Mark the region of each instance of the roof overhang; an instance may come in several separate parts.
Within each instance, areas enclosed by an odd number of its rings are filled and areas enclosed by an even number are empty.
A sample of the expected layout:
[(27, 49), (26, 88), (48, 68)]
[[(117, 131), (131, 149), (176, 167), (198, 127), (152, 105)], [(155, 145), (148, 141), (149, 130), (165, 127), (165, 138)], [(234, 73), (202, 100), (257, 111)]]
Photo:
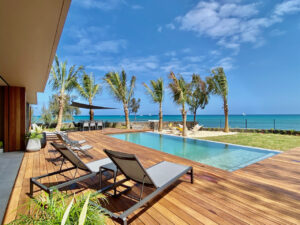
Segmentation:
[(0, 0), (0, 25), (1, 29), (0, 36), (0, 75), (7, 81), (10, 86), (18, 86), (26, 88), (26, 101), (32, 104), (37, 104), (37, 92), (43, 92), (46, 85), (51, 67), (66, 18), (70, 6), (71, 0), (28, 0), (24, 1), (4, 0)]

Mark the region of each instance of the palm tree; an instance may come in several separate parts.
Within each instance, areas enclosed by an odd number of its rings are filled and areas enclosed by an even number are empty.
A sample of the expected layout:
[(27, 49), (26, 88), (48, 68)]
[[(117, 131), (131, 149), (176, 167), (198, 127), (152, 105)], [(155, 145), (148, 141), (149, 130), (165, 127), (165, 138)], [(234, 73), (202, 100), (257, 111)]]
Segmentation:
[[(71, 106), (71, 102), (76, 99), (77, 96), (70, 96), (69, 94), (65, 94), (64, 99), (64, 106), (62, 116), (62, 118), (63, 122), (65, 120), (69, 121), (74, 120), (74, 117), (72, 116), (80, 114), (80, 109), (76, 107)], [(59, 95), (55, 94), (53, 94), (49, 100), (49, 106), (48, 108), (52, 115), (53, 121), (55, 121), (57, 123), (60, 106)]]
[[(77, 85), (77, 89), (81, 96), (86, 99), (89, 103), (89, 105), (92, 105), (94, 97), (101, 91), (101, 87), (100, 84), (96, 84), (95, 81), (93, 74), (92, 73), (89, 75), (85, 74), (82, 76), (81, 85), (79, 82)], [(91, 121), (94, 120), (94, 113), (93, 109), (90, 109), (90, 113), (89, 111)]]
[(193, 74), (192, 77), (191, 88), (191, 92), (187, 102), (190, 107), (189, 108), (192, 113), (193, 113), (194, 117), (194, 126), (196, 123), (196, 116), (198, 108), (204, 109), (205, 107), (208, 103), (209, 97), (209, 93), (208, 88), (206, 82), (202, 80), (200, 76), (196, 74)]
[(136, 120), (136, 115), (140, 107), (140, 103), (141, 99), (139, 97), (138, 99), (132, 98), (129, 103), (128, 107), (130, 111), (130, 113), (134, 113), (135, 115), (135, 122)]
[(106, 74), (104, 80), (106, 81), (110, 88), (112, 93), (117, 100), (123, 103), (123, 106), (125, 115), (126, 129), (130, 129), (129, 113), (128, 109), (128, 105), (130, 101), (132, 96), (133, 96), (136, 78), (135, 76), (132, 76), (129, 86), (127, 86), (127, 76), (124, 70), (122, 70), (121, 75), (121, 77), (118, 73), (114, 72), (110, 72)]
[(146, 89), (148, 94), (152, 97), (153, 102), (158, 103), (159, 103), (159, 129), (158, 129), (161, 133), (162, 129), (163, 121), (162, 104), (164, 95), (164, 89), (163, 80), (164, 79), (160, 78), (156, 81), (152, 80), (150, 81), (151, 87), (151, 88), (145, 83), (143, 83)]
[(83, 66), (78, 66), (77, 70), (75, 65), (71, 66), (67, 72), (67, 62), (60, 63), (58, 58), (56, 54), (54, 64), (51, 69), (51, 78), (50, 83), (52, 86), (53, 90), (57, 90), (59, 91), (58, 95), (59, 103), (59, 110), (57, 119), (57, 123), (56, 130), (60, 131), (62, 123), (64, 107), (65, 99), (65, 93), (71, 91), (76, 87), (77, 83), (77, 78), (79, 74), (79, 73), (83, 71)]
[(211, 93), (221, 96), (223, 100), (223, 104), (225, 119), (225, 123), (224, 132), (229, 132), (228, 112), (228, 85), (226, 76), (223, 68), (222, 67), (218, 67), (218, 68), (212, 70), (212, 74), (211, 76), (206, 78), (206, 81), (209, 87), (208, 88)]
[(170, 82), (169, 87), (171, 89), (173, 96), (173, 98), (174, 102), (181, 106), (181, 112), (183, 120), (183, 126), (182, 135), (185, 136), (187, 135), (186, 129), (186, 125), (187, 111), (185, 110), (185, 106), (188, 100), (188, 98), (190, 94), (190, 83), (187, 83), (181, 75), (179, 75), (178, 79), (172, 71), (169, 76), (171, 80), (171, 84)]

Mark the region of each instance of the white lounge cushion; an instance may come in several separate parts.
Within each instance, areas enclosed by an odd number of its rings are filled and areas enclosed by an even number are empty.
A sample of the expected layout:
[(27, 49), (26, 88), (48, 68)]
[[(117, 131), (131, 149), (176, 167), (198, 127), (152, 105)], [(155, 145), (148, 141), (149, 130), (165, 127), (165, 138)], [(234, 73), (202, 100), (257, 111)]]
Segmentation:
[(90, 162), (85, 165), (93, 172), (99, 172), (99, 169), (100, 167), (113, 162), (110, 160), (112, 159), (106, 158), (98, 160), (91, 162)]
[(147, 172), (157, 187), (160, 187), (164, 185), (189, 168), (189, 166), (186, 166), (170, 162), (166, 161), (163, 161), (147, 169)]
[(71, 148), (74, 150), (83, 151), (86, 151), (92, 149), (93, 147), (89, 145), (85, 145), (83, 146), (79, 147), (75, 146)]

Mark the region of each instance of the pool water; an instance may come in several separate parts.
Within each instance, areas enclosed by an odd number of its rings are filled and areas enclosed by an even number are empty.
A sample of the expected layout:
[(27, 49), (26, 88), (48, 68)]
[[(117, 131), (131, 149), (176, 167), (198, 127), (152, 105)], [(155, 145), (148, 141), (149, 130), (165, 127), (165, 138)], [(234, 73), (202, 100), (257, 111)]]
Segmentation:
[(110, 134), (109, 136), (137, 144), (171, 154), (222, 169), (229, 171), (233, 171), (254, 163), (266, 158), (273, 156), (279, 153), (278, 151), (265, 150), (256, 148), (225, 144), (201, 140), (192, 139), (160, 134), (149, 132), (141, 132), (137, 133)]

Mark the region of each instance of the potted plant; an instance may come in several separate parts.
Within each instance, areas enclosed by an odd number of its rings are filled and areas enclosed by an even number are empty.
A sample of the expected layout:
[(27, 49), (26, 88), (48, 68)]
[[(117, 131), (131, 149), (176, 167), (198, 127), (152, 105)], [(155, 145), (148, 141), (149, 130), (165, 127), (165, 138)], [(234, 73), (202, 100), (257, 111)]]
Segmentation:
[(3, 151), (3, 141), (0, 141), (0, 153), (4, 152)]
[(27, 144), (26, 150), (31, 152), (34, 151), (39, 151), (41, 148), (41, 139), (43, 138), (42, 129), (41, 127), (35, 126), (33, 130), (31, 130), (27, 136), (28, 141)]

